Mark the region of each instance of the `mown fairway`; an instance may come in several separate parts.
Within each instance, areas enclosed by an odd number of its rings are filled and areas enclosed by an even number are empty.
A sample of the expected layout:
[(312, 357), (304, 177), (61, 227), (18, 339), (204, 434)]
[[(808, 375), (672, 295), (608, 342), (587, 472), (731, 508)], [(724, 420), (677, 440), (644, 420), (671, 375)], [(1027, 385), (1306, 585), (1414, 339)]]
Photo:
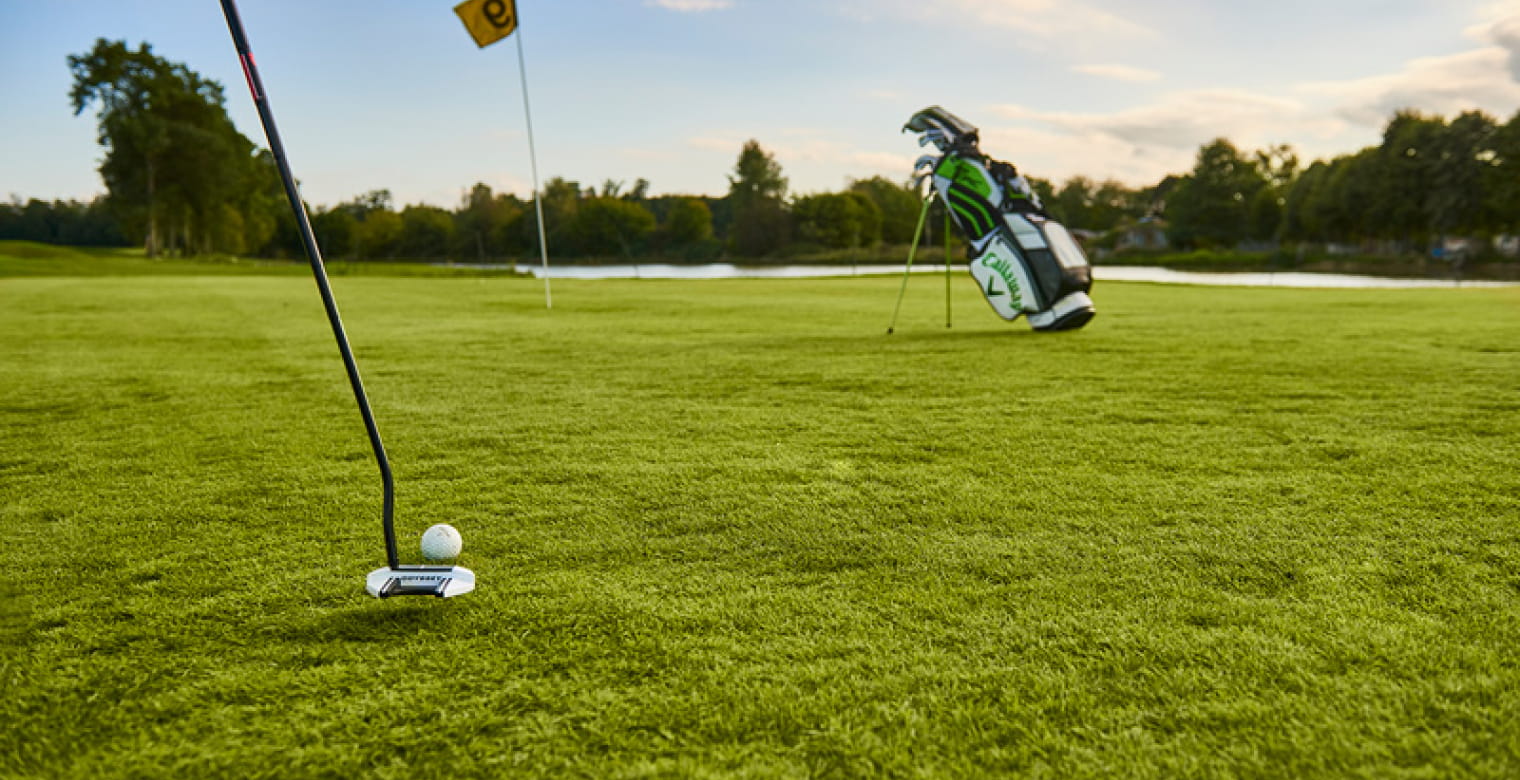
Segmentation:
[(0, 561), (6, 582), (0, 775), (236, 777), (1049, 776), (1516, 777), (1520, 762), (1520, 289), (1357, 292), (1099, 285), (1099, 317), (1084, 332), (1043, 336), (993, 319), (963, 271), (956, 278), (956, 328), (945, 331), (939, 278), (914, 278), (897, 336), (884, 336), (898, 279), (700, 282), (557, 282), (551, 313), (535, 280), (339, 277), (334, 282), (396, 470), (405, 549), (433, 522), (457, 525), (481, 589), (455, 601), (368, 599), (362, 576), (381, 562), (378, 478), (311, 280), (298, 275), (0, 278)]

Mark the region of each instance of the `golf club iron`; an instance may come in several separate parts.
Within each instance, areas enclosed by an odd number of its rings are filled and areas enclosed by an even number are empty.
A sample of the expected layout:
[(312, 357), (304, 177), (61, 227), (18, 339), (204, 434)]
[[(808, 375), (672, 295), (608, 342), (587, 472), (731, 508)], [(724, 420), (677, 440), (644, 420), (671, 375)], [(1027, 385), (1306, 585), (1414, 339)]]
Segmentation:
[(265, 91), (253, 58), (234, 0), (221, 0), (221, 5), (264, 131), (295, 217), (303, 245), (323, 301), (326, 313), (343, 359), (348, 378), (366, 427), (369, 439), (383, 482), (383, 527), (388, 565), (369, 573), (365, 589), (372, 595), (381, 598), (404, 595), (456, 596), (474, 590), (474, 573), (464, 567), (400, 565), (394, 527), (394, 488), (391, 470), (329, 283), (311, 225), (285, 154)]

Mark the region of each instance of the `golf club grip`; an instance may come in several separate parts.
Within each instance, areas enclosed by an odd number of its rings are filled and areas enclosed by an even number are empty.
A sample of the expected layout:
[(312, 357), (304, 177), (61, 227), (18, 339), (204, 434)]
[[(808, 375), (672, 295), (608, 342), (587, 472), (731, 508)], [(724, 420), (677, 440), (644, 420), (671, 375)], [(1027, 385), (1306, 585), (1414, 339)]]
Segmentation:
[[(234, 0), (220, 0), (248, 87), (288, 199), (292, 207), (304, 248), (315, 271), (321, 271), (322, 262), (320, 252), (297, 188), (253, 55)], [(326, 285), (322, 285), (324, 302), (328, 304), (330, 318), (336, 316), (336, 310)]]

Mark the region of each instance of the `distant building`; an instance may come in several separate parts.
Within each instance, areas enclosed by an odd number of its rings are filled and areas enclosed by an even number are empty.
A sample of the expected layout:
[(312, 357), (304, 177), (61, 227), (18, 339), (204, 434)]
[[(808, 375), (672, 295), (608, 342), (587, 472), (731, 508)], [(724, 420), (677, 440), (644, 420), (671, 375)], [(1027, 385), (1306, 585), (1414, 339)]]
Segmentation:
[(1115, 245), (1116, 251), (1136, 250), (1147, 251), (1166, 250), (1169, 246), (1164, 221), (1154, 217), (1145, 217), (1134, 224), (1121, 229)]
[(1092, 246), (1095, 242), (1101, 238), (1103, 234), (1099, 231), (1077, 228), (1068, 231), (1077, 241), (1084, 248)]

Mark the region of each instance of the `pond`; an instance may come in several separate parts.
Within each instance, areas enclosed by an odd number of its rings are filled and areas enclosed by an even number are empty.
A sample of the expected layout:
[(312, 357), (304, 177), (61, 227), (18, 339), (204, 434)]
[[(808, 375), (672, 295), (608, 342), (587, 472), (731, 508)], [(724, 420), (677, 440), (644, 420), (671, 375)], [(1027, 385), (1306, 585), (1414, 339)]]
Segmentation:
[[(1299, 272), (1193, 272), (1146, 266), (1094, 266), (1096, 281), (1125, 281), (1204, 285), (1310, 288), (1362, 288), (1496, 287), (1513, 286), (1520, 283), (1505, 281), (1382, 277), (1363, 275)], [(725, 263), (694, 265), (657, 264), (587, 265), (549, 266), (550, 279), (698, 279), (787, 278), (902, 274), (903, 266), (898, 264), (743, 266)], [(944, 266), (932, 264), (915, 265), (913, 273), (939, 273)], [(520, 268), (539, 278), (543, 275), (541, 266), (524, 264)], [(964, 265), (958, 263), (954, 271), (964, 273)]]

